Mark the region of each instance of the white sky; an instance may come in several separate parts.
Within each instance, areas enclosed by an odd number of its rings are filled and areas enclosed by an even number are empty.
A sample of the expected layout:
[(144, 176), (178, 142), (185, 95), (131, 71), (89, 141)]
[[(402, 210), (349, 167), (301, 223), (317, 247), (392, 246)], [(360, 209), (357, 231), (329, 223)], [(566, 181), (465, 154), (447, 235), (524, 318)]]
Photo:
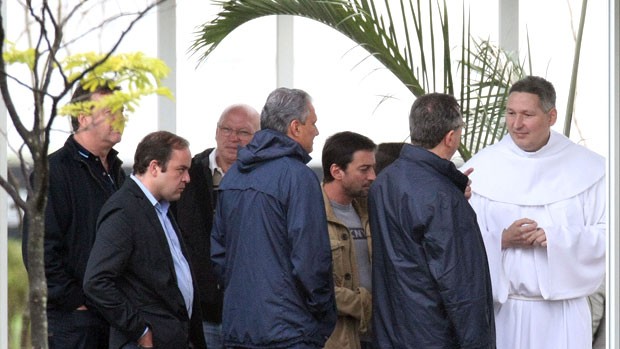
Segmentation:
[[(372, 58), (356, 66), (366, 55), (347, 38), (326, 26), (305, 19), (295, 18), (295, 68), (294, 87), (306, 90), (313, 96), (320, 134), (315, 141), (312, 164), (319, 165), (321, 149), (326, 138), (335, 132), (350, 130), (367, 135), (377, 142), (404, 141), (408, 134), (408, 112), (414, 97), (397, 79), (384, 69)], [(254, 106), (259, 112), (269, 92), (276, 88), (275, 71), (275, 17), (253, 21), (235, 30), (214, 52), (207, 61), (196, 67), (198, 56), (189, 56), (186, 52), (194, 37), (193, 33), (197, 26), (213, 18), (219, 9), (208, 0), (177, 0), (177, 133), (190, 141), (193, 154), (215, 145), (215, 124), (222, 110), (230, 104), (241, 102)], [(534, 74), (544, 76), (555, 85), (558, 95), (557, 107), (560, 115), (555, 130), (562, 131), (573, 57), (574, 41), (570, 21), (577, 29), (581, 0), (520, 0), (520, 46), (526, 48), (526, 33), (529, 33)], [(607, 126), (608, 118), (607, 67), (608, 17), (606, 1), (590, 1), (588, 6), (579, 75), (576, 116), (580, 132), (574, 128), (570, 137), (603, 155), (607, 155)], [(136, 145), (144, 135), (157, 129), (155, 97), (144, 100), (136, 113), (132, 115), (122, 141), (116, 148), (126, 163), (131, 163)], [(152, 56), (157, 56), (156, 27), (156, 12), (152, 11), (129, 35), (118, 52), (142, 51)], [(471, 0), (472, 30), (477, 36), (497, 41), (497, 4), (487, 0)], [(20, 17), (15, 2), (8, 2), (9, 39), (15, 41), (24, 25), (14, 20)], [(67, 136), (68, 120), (60, 119), (55, 122), (50, 151), (61, 147)], [(449, 1), (452, 10), (450, 19), (454, 33), (460, 32), (461, 5), (455, 1)], [(84, 50), (100, 50), (106, 43), (105, 38), (84, 44)], [(8, 121), (10, 145), (15, 148), (22, 144)], [(27, 112), (31, 103), (27, 96), (20, 107)], [(383, 94), (395, 97), (381, 104)], [(115, 36), (113, 30), (104, 35)]]

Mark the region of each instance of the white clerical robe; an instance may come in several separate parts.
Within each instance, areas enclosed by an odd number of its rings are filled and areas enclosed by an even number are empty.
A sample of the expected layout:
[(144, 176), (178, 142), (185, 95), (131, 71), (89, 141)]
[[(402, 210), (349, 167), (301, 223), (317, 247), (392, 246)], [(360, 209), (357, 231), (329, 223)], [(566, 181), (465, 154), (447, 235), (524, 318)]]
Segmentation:
[[(562, 135), (552, 131), (549, 143), (537, 152), (525, 152), (516, 146), (508, 134), (500, 142), (483, 150), (463, 165), (462, 169), (475, 168), (471, 176), (473, 194), (470, 202), (477, 214), (489, 261), (495, 305), (497, 348), (532, 349), (580, 349), (591, 348), (591, 318), (586, 296), (594, 292), (603, 280), (605, 271), (605, 242), (606, 210), (605, 165), (602, 157), (572, 142)], [(519, 218), (531, 218), (546, 232), (547, 247), (501, 249), (502, 232)]]

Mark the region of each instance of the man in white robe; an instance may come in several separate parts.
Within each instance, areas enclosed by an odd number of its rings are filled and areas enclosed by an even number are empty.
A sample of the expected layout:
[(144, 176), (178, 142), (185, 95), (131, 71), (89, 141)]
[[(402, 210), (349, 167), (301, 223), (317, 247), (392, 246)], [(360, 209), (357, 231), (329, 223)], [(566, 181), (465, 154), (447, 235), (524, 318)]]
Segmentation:
[(471, 176), (473, 193), (470, 202), (476, 213), (487, 251), (493, 289), (498, 349), (547, 349), (551, 348), (574, 349), (591, 348), (591, 317), (586, 298), (596, 290), (604, 278), (605, 262), (606, 196), (604, 158), (571, 141), (550, 128), (556, 121), (555, 92), (551, 83), (539, 77), (528, 77), (514, 84), (509, 93), (506, 111), (506, 123), (509, 134), (498, 143), (484, 149), (463, 165), (463, 169), (475, 169)]

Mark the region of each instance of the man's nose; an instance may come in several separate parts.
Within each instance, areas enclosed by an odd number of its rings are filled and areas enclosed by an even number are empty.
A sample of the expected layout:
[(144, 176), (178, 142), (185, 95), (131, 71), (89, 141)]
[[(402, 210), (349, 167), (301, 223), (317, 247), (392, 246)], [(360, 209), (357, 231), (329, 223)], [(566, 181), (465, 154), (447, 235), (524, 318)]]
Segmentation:
[(241, 139), (241, 138), (238, 131), (232, 130), (228, 138), (236, 141), (240, 141)]
[(513, 125), (516, 128), (520, 128), (523, 124), (523, 122), (524, 118), (522, 114), (517, 114), (515, 117)]
[(374, 169), (371, 169), (369, 172), (368, 176), (368, 180), (373, 181), (376, 179), (376, 173)]

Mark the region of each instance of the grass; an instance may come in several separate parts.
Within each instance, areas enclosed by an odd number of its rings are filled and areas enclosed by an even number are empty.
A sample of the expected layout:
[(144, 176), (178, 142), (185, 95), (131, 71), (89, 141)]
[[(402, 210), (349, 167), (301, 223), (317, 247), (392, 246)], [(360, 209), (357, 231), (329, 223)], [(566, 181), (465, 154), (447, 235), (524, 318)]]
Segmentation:
[(23, 324), (28, 317), (28, 277), (22, 259), (21, 240), (9, 238), (8, 242), (8, 313), (9, 319), (8, 340), (9, 348), (14, 349), (29, 347), (29, 326)]

